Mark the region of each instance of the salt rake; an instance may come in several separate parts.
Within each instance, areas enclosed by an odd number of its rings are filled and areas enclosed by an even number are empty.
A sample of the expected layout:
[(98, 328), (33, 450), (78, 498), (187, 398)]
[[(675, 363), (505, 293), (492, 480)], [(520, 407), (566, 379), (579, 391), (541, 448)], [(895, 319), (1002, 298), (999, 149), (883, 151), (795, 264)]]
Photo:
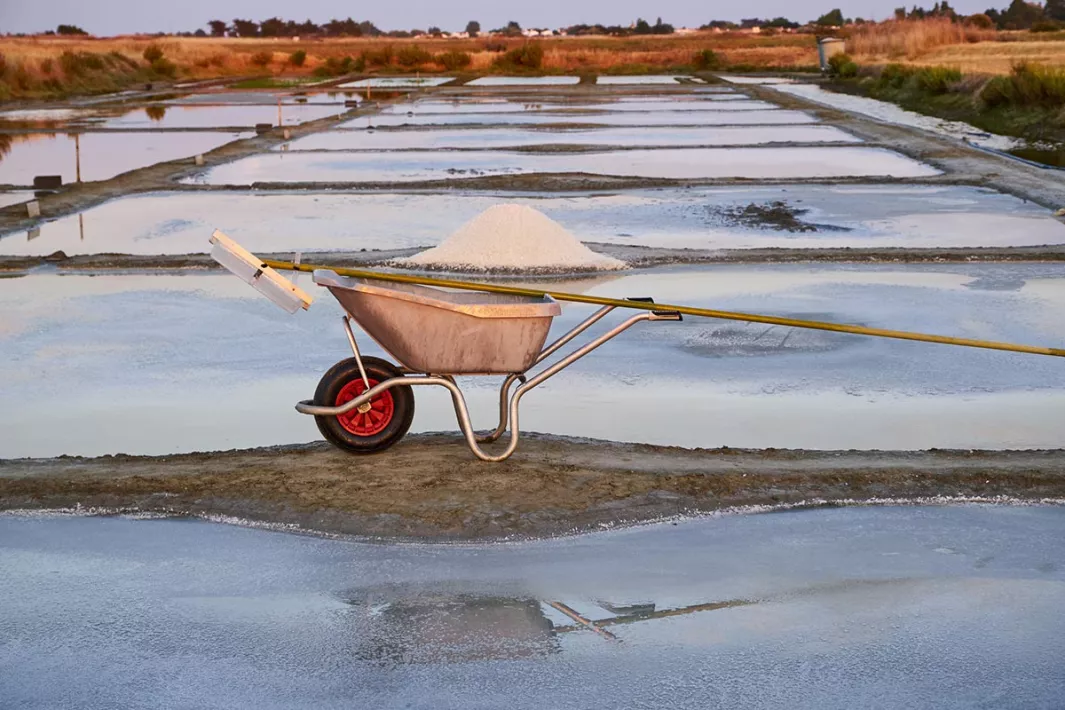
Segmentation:
[[(834, 323), (655, 303), (651, 298), (616, 299), (415, 275), (259, 259), (217, 231), (212, 238), (214, 258), (290, 313), (309, 306), (313, 299), (275, 271), (312, 272), (315, 283), (330, 290), (346, 312), (342, 322), (354, 357), (338, 363), (322, 377), (313, 399), (296, 404), (298, 412), (314, 416), (324, 437), (343, 450), (361, 454), (381, 452), (398, 442), (408, 431), (414, 415), (413, 386), (441, 386), (450, 392), (460, 429), (471, 451), (482, 461), (499, 462), (509, 458), (519, 445), (519, 404), (524, 394), (640, 322), (680, 321), (685, 315), (1059, 357), (1065, 357), (1065, 349), (987, 341)], [(480, 435), (474, 432), (464, 395), (454, 379), (458, 376), (505, 376), (499, 395), (499, 423), (493, 431)], [(529, 377), (530, 372), (618, 307), (642, 311)], [(561, 313), (559, 301), (599, 305), (600, 309), (549, 345), (544, 346), (553, 318)], [(350, 323), (351, 318), (401, 365), (362, 355)], [(509, 445), (498, 455), (487, 454), (480, 445), (498, 441), (510, 429)]]

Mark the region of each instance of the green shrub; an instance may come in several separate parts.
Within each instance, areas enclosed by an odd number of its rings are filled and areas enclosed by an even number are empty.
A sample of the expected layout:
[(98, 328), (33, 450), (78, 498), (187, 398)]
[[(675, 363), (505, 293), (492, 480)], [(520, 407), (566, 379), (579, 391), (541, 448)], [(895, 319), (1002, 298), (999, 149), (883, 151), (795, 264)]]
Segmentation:
[(888, 87), (895, 89), (901, 89), (915, 72), (912, 68), (899, 64), (887, 64), (880, 73), (879, 82), (881, 86)]
[(944, 94), (950, 91), (951, 85), (961, 81), (963, 75), (959, 69), (947, 67), (923, 67), (916, 71), (915, 78), (917, 87), (926, 92), (934, 94)]
[(979, 29), (992, 29), (994, 26), (994, 22), (987, 14), (981, 13), (977, 13), (966, 18), (967, 24)]
[(392, 63), (394, 56), (394, 50), (391, 45), (387, 45), (378, 50), (365, 51), (362, 55), (365, 61), (366, 65), (371, 66), (386, 67)]
[(828, 59), (828, 73), (832, 76), (843, 78), (852, 78), (858, 75), (858, 66), (848, 54), (844, 53), (840, 53), (834, 55)]
[(273, 58), (271, 52), (263, 51), (252, 54), (249, 60), (252, 64), (264, 68), (270, 64)]
[(363, 71), (365, 67), (365, 61), (361, 56), (357, 61), (350, 56), (345, 56), (342, 60), (335, 57), (328, 57), (323, 64), (315, 68), (313, 75), (320, 78), (325, 78), (338, 76), (349, 73), (352, 71)]
[(90, 71), (98, 71), (104, 69), (104, 62), (99, 55), (86, 52), (76, 52), (65, 51), (60, 56), (60, 65), (64, 73), (71, 76), (78, 76)]
[(434, 61), (439, 65), (449, 71), (455, 71), (463, 69), (469, 66), (472, 62), (472, 57), (468, 53), (455, 50), (450, 50), (436, 56)]
[(1041, 20), (1036, 22), (1031, 26), (1030, 31), (1034, 33), (1045, 33), (1056, 32), (1065, 29), (1065, 24), (1051, 19), (1046, 20)]
[(415, 45), (401, 48), (396, 54), (396, 60), (402, 67), (414, 67), (429, 63), (433, 61), (433, 55), (427, 51)]
[(305, 51), (301, 49), (293, 52), (289, 55), (288, 62), (293, 66), (298, 67), (302, 67), (304, 64), (307, 56)]
[(151, 63), (151, 71), (161, 76), (173, 78), (177, 72), (177, 65), (165, 58), (159, 58), (152, 62)]
[(163, 58), (164, 54), (163, 50), (157, 44), (151, 44), (145, 48), (142, 55), (145, 60), (150, 64), (158, 60)]
[(699, 70), (712, 70), (719, 69), (723, 64), (719, 56), (715, 52), (710, 49), (704, 49), (693, 55), (692, 65)]
[(1014, 66), (1011, 75), (994, 77), (982, 89), (979, 97), (985, 106), (992, 108), (1006, 106), (1044, 107), (1054, 109), (1065, 105), (1065, 69), (1029, 63), (1021, 63)]
[[(6, 73), (7, 67), (7, 63), (5, 55), (2, 53), (0, 53), (0, 78)], [(44, 61), (50, 62), (52, 60), (48, 59)], [(46, 73), (50, 73), (50, 70), (45, 72)], [(42, 70), (43, 68), (43, 62), (42, 64)]]
[(506, 52), (503, 56), (494, 62), (495, 65), (504, 68), (540, 69), (542, 65), (544, 51), (542, 45), (538, 43), (527, 43)]
[(484, 43), (484, 50), (489, 52), (498, 53), (506, 52), (508, 48), (507, 42), (489, 40)]

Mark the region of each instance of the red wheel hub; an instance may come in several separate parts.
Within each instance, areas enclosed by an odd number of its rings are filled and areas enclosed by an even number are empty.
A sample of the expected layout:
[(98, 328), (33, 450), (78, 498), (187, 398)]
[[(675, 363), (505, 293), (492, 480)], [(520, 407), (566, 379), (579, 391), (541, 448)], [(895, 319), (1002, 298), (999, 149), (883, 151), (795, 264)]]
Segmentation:
[[(384, 430), (392, 420), (394, 412), (394, 401), (390, 392), (386, 391), (369, 401), (369, 407), (356, 408), (336, 417), (345, 430), (357, 436), (373, 436)], [(366, 386), (361, 378), (356, 378), (345, 385), (337, 395), (335, 405), (340, 406), (354, 399), (366, 390)], [(371, 378), (369, 382), (370, 387), (376, 386), (380, 382)]]

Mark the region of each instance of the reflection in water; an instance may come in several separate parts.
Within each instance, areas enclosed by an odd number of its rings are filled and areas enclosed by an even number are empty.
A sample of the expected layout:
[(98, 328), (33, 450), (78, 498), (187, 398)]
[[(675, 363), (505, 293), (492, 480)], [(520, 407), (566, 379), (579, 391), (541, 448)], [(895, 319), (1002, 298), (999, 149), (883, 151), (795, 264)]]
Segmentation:
[(452, 595), (428, 592), (397, 596), (384, 590), (363, 590), (345, 601), (361, 612), (368, 629), (356, 636), (355, 658), (389, 665), (419, 663), (445, 663), (538, 657), (559, 652), (560, 648), (551, 623), (543, 614), (539, 602), (530, 598), (511, 598), (465, 594)]
[(145, 107), (145, 112), (148, 118), (153, 121), (160, 121), (164, 119), (166, 114), (167, 109), (166, 106), (155, 104)]
[(47, 133), (21, 134), (6, 134), (0, 133), (0, 163), (10, 153), (16, 143), (21, 143), (42, 140), (53, 139), (58, 135), (52, 131)]
[[(353, 654), (357, 659), (387, 665), (449, 663), (543, 657), (562, 652), (559, 634), (590, 631), (611, 642), (621, 643), (620, 639), (605, 627), (623, 625), (716, 610), (752, 605), (756, 601), (737, 599), (658, 609), (656, 603), (622, 604), (601, 600), (581, 604), (582, 608), (597, 607), (591, 618), (562, 601), (540, 600), (525, 596), (499, 596), (474, 593), (408, 589), (403, 587), (384, 586), (354, 590), (343, 599), (358, 612), (361, 630), (355, 634)], [(544, 613), (553, 610), (574, 623), (557, 625)]]

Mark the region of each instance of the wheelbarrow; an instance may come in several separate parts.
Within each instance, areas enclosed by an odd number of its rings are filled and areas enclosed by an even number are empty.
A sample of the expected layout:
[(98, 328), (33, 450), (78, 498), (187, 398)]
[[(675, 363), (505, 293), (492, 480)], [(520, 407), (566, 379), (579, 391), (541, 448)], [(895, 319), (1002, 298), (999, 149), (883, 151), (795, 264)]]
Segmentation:
[[(340, 361), (321, 377), (313, 399), (296, 404), (298, 412), (314, 416), (321, 434), (340, 449), (361, 455), (383, 451), (398, 442), (407, 432), (414, 417), (414, 386), (440, 386), (450, 391), (459, 426), (471, 451), (481, 460), (498, 463), (512, 456), (519, 442), (519, 406), (523, 395), (641, 321), (681, 321), (681, 315), (674, 311), (644, 310), (530, 376), (530, 372), (616, 308), (605, 305), (545, 348), (553, 318), (561, 313), (560, 304), (549, 296), (531, 297), (484, 292), (452, 292), (433, 287), (349, 278), (324, 269), (313, 271), (313, 282), (330, 290), (346, 312), (342, 322), (354, 357)], [(479, 434), (473, 429), (466, 401), (455, 379), (459, 376), (504, 376), (499, 395), (499, 421), (494, 431)], [(350, 322), (354, 321), (398, 363), (362, 355)], [(502, 452), (492, 455), (480, 446), (497, 441), (509, 430), (509, 443)]]

